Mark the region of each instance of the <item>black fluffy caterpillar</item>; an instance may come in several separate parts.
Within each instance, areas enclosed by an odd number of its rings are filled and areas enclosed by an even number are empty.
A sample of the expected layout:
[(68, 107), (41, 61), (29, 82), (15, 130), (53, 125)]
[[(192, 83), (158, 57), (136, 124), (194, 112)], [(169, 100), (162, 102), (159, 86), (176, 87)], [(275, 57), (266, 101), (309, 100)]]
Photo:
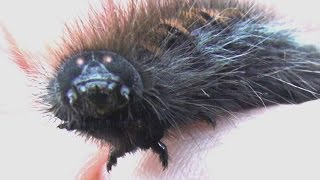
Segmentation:
[(60, 48), (52, 48), (49, 53), (54, 62), (62, 62), (54, 66), (54, 74), (50, 77), (46, 92), (42, 97), (43, 102), (49, 105), (48, 111), (64, 122), (58, 127), (70, 130), (74, 130), (112, 145), (107, 166), (108, 172), (117, 162), (117, 158), (137, 149), (151, 149), (158, 154), (164, 169), (168, 164), (168, 155), (166, 146), (160, 141), (169, 128), (175, 128), (199, 120), (205, 120), (214, 123), (216, 117), (235, 111), (281, 103), (299, 103), (319, 98), (320, 82), (320, 53), (313, 46), (302, 46), (293, 40), (290, 30), (278, 30), (269, 28), (273, 25), (273, 14), (262, 8), (251, 3), (239, 3), (235, 1), (203, 0), (147, 0), (137, 3), (132, 2), (125, 8), (120, 8), (111, 1), (106, 2), (102, 13), (93, 12), (87, 22), (79, 21), (67, 28), (68, 35), (63, 38)]

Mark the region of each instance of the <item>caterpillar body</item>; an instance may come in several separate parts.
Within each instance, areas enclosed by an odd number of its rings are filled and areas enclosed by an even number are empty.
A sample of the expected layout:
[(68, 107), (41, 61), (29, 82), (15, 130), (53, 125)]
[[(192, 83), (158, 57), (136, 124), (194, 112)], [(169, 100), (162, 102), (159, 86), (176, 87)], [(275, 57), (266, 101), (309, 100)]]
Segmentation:
[(217, 117), (237, 111), (276, 104), (299, 103), (319, 98), (320, 82), (320, 53), (315, 47), (302, 45), (296, 42), (290, 30), (270, 28), (275, 25), (273, 13), (256, 4), (247, 2), (210, 0), (166, 0), (130, 1), (127, 7), (120, 7), (110, 0), (103, 3), (103, 12), (92, 11), (87, 21), (77, 20), (74, 24), (68, 25), (59, 47), (51, 48), (48, 53), (52, 61), (60, 63), (51, 65), (55, 72), (49, 78), (40, 100), (49, 106), (46, 111), (62, 121), (58, 128), (77, 131), (111, 145), (111, 150), (107, 167), (108, 172), (117, 162), (117, 158), (139, 149), (151, 149), (158, 154), (163, 167), (166, 168), (168, 164), (168, 150), (161, 140), (169, 128), (178, 128), (182, 125), (200, 120), (204, 120), (214, 124)]

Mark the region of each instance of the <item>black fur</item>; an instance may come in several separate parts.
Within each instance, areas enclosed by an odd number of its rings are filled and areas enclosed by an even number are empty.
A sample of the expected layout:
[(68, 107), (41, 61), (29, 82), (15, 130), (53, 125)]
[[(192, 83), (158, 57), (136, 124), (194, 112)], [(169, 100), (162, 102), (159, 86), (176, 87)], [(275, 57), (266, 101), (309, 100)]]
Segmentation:
[[(151, 149), (158, 154), (164, 168), (168, 166), (168, 155), (166, 146), (160, 141), (169, 128), (177, 128), (181, 125), (190, 123), (200, 119), (214, 123), (216, 117), (245, 109), (284, 103), (299, 103), (319, 98), (320, 82), (320, 52), (314, 47), (301, 45), (294, 40), (290, 30), (278, 30), (270, 28), (275, 25), (269, 18), (274, 16), (261, 8), (252, 4), (241, 4), (232, 1), (222, 2), (213, 0), (187, 1), (162, 1), (158, 3), (151, 0), (143, 5), (131, 4), (127, 11), (120, 10), (110, 5), (107, 7), (116, 9), (115, 15), (99, 16), (82, 29), (78, 25), (76, 33), (71, 30), (70, 34), (75, 33), (76, 38), (66, 41), (64, 48), (69, 48), (69, 52), (60, 56), (63, 60), (49, 84), (47, 93), (44, 100), (50, 104), (50, 112), (64, 122), (58, 127), (78, 131), (111, 144), (112, 148), (107, 166), (108, 172), (117, 162), (117, 158), (128, 152), (134, 152), (137, 148), (144, 149)], [(100, 99), (111, 95), (97, 92), (94, 97), (79, 94), (78, 90), (74, 92), (83, 105), (72, 105), (68, 91), (73, 88), (78, 88), (72, 83), (75, 79), (81, 76), (84, 66), (93, 60), (90, 56), (84, 58), (85, 62), (83, 66), (78, 66), (75, 62), (78, 56), (95, 55), (100, 54), (110, 54), (114, 55), (113, 62), (121, 61), (128, 62), (111, 66), (104, 64), (109, 73), (120, 78), (117, 82), (117, 87), (110, 101)], [(111, 108), (104, 109), (99, 113), (95, 112), (96, 108), (90, 102), (98, 99), (105, 103), (114, 103)], [(121, 85), (127, 86), (130, 92), (127, 101), (119, 94)], [(111, 26), (102, 33), (95, 27), (104, 23)], [(101, 82), (95, 81), (96, 91), (103, 91), (105, 87), (98, 88)], [(101, 84), (106, 85), (111, 82), (107, 77)], [(96, 59), (102, 63), (102, 56)], [(101, 22), (95, 24), (98, 18)], [(106, 14), (113, 11), (106, 10)], [(79, 37), (84, 39), (78, 41)]]

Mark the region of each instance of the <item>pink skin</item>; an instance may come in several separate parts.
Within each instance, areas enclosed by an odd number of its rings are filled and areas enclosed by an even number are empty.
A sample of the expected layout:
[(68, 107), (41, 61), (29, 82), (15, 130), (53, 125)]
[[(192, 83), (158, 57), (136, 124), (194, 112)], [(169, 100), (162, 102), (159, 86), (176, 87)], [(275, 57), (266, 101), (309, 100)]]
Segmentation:
[[(0, 154), (0, 166), (7, 171), (0, 173), (0, 179), (45, 179), (49, 177), (53, 179), (115, 179), (149, 179), (153, 178), (170, 179), (215, 179), (219, 180), (234, 179), (320, 179), (318, 171), (320, 163), (320, 147), (319, 114), (320, 100), (297, 105), (281, 105), (267, 108), (263, 108), (235, 114), (219, 119), (216, 129), (214, 129), (201, 121), (171, 132), (164, 140), (168, 147), (170, 157), (168, 170), (163, 171), (156, 155), (149, 151), (129, 154), (124, 158), (119, 159), (118, 165), (114, 167), (111, 174), (106, 174), (104, 170), (108, 152), (107, 148), (98, 149), (95, 144), (87, 143), (73, 134), (55, 129), (53, 123), (30, 109), (28, 93), (32, 90), (26, 85), (25, 76), (10, 61), (2, 61), (8, 59), (5, 53), (0, 54), (0, 68), (0, 82), (5, 83), (0, 86), (5, 87), (0, 94), (0, 120), (7, 120), (5, 125), (0, 126), (0, 140), (3, 144)], [(69, 21), (79, 14), (84, 14), (88, 6), (87, 2), (71, 0), (69, 5), (64, 1), (52, 1), (44, 3), (34, 0), (24, 4), (20, 1), (0, 2), (0, 23), (5, 24), (9, 31), (16, 39), (19, 46), (34, 53), (41, 52), (45, 43), (50, 43), (60, 35), (64, 21)], [(320, 41), (317, 36), (320, 22), (317, 18), (319, 14), (316, 1), (308, 0), (295, 2), (284, 0), (271, 4), (281, 13), (302, 25), (306, 30), (303, 37), (305, 41)], [(3, 34), (0, 34), (0, 51), (8, 52), (8, 47)], [(25, 109), (17, 113), (16, 108)], [(7, 77), (12, 78), (9, 82)], [(28, 21), (28, 26), (24, 23)]]
[[(129, 179), (133, 177), (140, 179), (149, 179), (154, 177), (161, 179), (220, 179), (224, 180), (239, 179), (304, 179), (309, 176), (312, 180), (320, 177), (317, 168), (320, 163), (320, 156), (317, 154), (320, 149), (318, 125), (317, 114), (320, 101), (314, 101), (298, 105), (288, 105), (276, 106), (264, 109), (258, 109), (238, 114), (233, 114), (237, 117), (226, 117), (219, 120), (215, 130), (205, 123), (199, 122), (172, 133), (170, 137), (165, 138), (164, 142), (167, 144), (170, 154), (170, 162), (167, 170), (163, 172), (157, 156), (150, 151), (146, 152), (139, 152), (128, 155), (124, 158), (119, 159), (118, 165), (114, 167), (111, 174), (104, 173), (104, 164), (102, 164), (100, 178), (105, 179)], [(87, 173), (97, 168), (97, 167), (87, 170)], [(99, 158), (105, 158), (104, 155)]]

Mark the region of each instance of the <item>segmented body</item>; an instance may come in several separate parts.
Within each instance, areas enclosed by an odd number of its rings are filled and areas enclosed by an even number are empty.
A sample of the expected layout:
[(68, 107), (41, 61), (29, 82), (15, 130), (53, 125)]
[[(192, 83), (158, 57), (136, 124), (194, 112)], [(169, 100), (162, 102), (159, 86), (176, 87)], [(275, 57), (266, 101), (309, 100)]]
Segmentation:
[[(251, 3), (243, 4), (232, 1), (222, 2), (214, 0), (185, 1), (180, 0), (149, 0), (144, 2), (130, 4), (127, 9), (119, 8), (109, 0), (102, 12), (93, 12), (87, 22), (78, 22), (68, 27), (68, 36), (63, 38), (61, 49), (50, 49), (54, 59), (60, 61), (62, 65), (56, 65), (57, 70), (70, 60), (72, 55), (87, 52), (110, 51), (123, 57), (134, 67), (141, 77), (143, 87), (140, 93), (131, 88), (130, 99), (128, 105), (103, 118), (89, 118), (78, 120), (67, 103), (63, 104), (59, 99), (50, 97), (49, 103), (52, 107), (50, 111), (67, 123), (73, 121), (82, 121), (76, 126), (60, 126), (71, 130), (76, 130), (85, 134), (110, 143), (113, 147), (108, 166), (109, 171), (116, 162), (117, 158), (138, 148), (145, 149), (151, 148), (160, 155), (163, 166), (167, 167), (168, 155), (165, 146), (160, 140), (169, 128), (177, 128), (182, 124), (186, 124), (201, 119), (213, 122), (216, 117), (244, 109), (282, 103), (298, 103), (318, 98), (320, 89), (319, 66), (320, 55), (316, 48), (298, 45), (290, 35), (290, 30), (271, 30), (273, 15), (262, 8)], [(48, 89), (48, 95), (58, 93), (53, 88), (54, 78)]]

